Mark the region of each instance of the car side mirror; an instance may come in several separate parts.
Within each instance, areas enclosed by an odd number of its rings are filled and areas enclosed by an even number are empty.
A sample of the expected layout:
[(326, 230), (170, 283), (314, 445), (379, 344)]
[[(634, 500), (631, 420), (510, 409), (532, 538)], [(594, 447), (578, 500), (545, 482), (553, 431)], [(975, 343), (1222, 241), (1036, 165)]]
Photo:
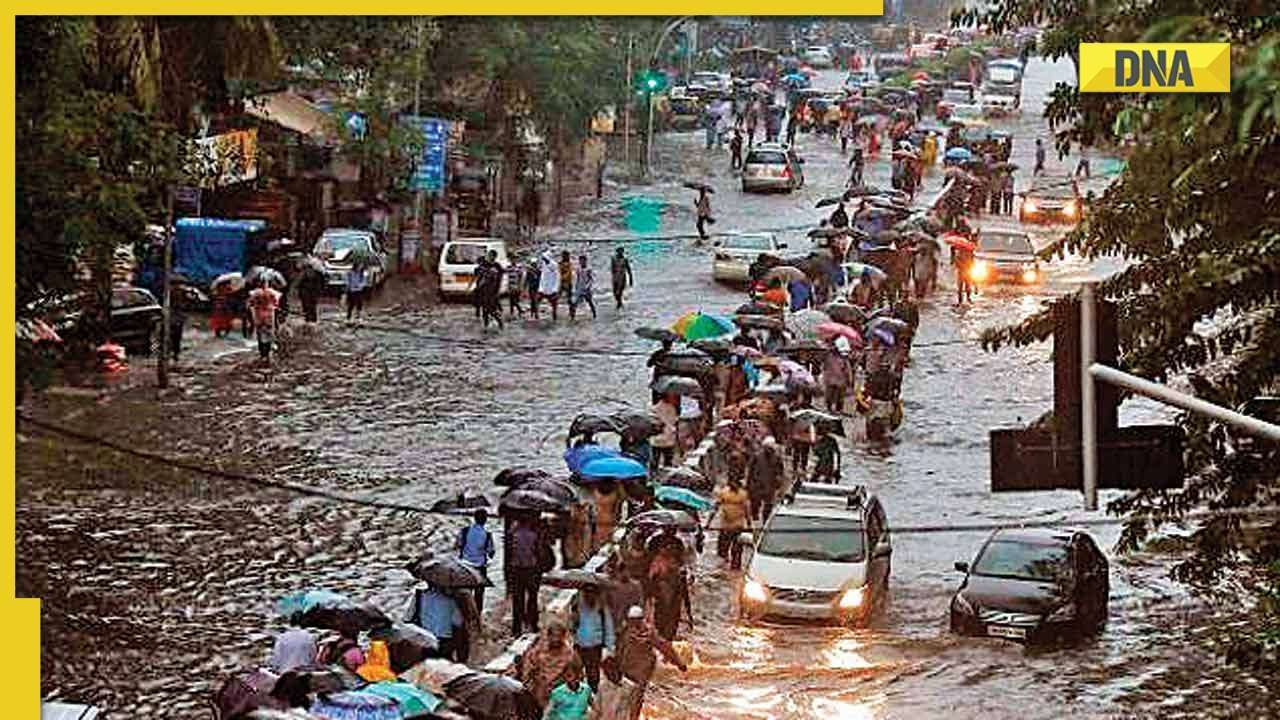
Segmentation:
[(969, 564), (966, 562), (954, 562), (954, 569), (959, 572), (967, 574), (969, 573)]

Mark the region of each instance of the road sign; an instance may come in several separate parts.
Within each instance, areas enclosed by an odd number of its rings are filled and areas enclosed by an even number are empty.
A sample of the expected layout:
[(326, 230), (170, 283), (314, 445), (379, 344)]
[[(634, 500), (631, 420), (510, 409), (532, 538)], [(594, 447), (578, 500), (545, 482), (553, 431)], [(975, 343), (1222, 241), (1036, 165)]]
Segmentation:
[(410, 182), (411, 189), (434, 193), (444, 192), (450, 125), (449, 121), (436, 118), (423, 118), (410, 116), (407, 121), (421, 132), (423, 140), (423, 148)]

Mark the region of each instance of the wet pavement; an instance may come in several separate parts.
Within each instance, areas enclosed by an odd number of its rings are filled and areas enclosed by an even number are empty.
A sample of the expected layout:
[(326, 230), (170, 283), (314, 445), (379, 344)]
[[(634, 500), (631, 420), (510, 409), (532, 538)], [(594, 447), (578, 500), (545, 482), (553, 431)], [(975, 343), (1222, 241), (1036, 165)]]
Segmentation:
[[(813, 202), (843, 187), (845, 164), (831, 140), (799, 136), (807, 183), (793, 195), (741, 196), (725, 152), (704, 152), (701, 134), (663, 135), (655, 148), (663, 169), (653, 184), (616, 192), (549, 231), (553, 236), (593, 239), (554, 246), (590, 254), (599, 286), (599, 319), (515, 320), (503, 331), (481, 329), (469, 307), (459, 305), (371, 314), (362, 327), (327, 321), (268, 374), (238, 354), (180, 372), (179, 390), (161, 403), (132, 396), (90, 409), (49, 406), (45, 415), (125, 443), (201, 463), (421, 506), (463, 490), (491, 492), (494, 473), (516, 463), (559, 470), (567, 424), (578, 411), (647, 405), (646, 344), (631, 333), (639, 325), (668, 324), (686, 310), (728, 311), (742, 300), (741, 291), (711, 283), (709, 248), (668, 236), (693, 233), (693, 193), (679, 186), (685, 178), (712, 183), (717, 231), (789, 227), (818, 221)], [(337, 589), (399, 613), (413, 584), (402, 566), (421, 550), (452, 539), (458, 519), (346, 505), (153, 466), (110, 454), (63, 451), (35, 434), (18, 449), (19, 592), (45, 597), (44, 693), (123, 709), (139, 717), (193, 717), (220, 673), (264, 661), (278, 623), (270, 608), (280, 594), (307, 586)], [(732, 584), (712, 556), (697, 590), (696, 668), (681, 678), (663, 670), (653, 691), (650, 717), (882, 717), (935, 716), (1058, 717), (1116, 711), (1225, 711), (1232, 689), (1203, 642), (1187, 630), (1208, 613), (1165, 577), (1167, 557), (1113, 558), (1111, 623), (1099, 640), (1055, 652), (1033, 653), (1002, 643), (951, 638), (944, 627), (954, 560), (969, 560), (984, 534), (897, 535), (890, 609), (867, 630), (743, 627), (734, 622)], [(1035, 418), (1052, 405), (1048, 346), (985, 354), (972, 342), (983, 328), (1024, 318), (1049, 295), (1068, 291), (1082, 264), (1068, 259), (1051, 267), (1044, 287), (981, 293), (971, 308), (955, 309), (949, 283), (926, 304), (904, 391), (907, 418), (891, 447), (846, 449), (846, 474), (883, 498), (891, 524), (910, 525), (1082, 517), (1078, 494), (990, 494), (986, 430)], [(1044, 131), (1036, 100), (1065, 69), (1032, 60), (1022, 118), (1015, 122), (1015, 161), (1030, 169), (1034, 135)], [(614, 245), (599, 238), (624, 238), (639, 283), (619, 312), (607, 295), (607, 264)], [(871, 166), (869, 181), (888, 187), (888, 162)], [(792, 251), (808, 246), (801, 231), (787, 231)], [(1095, 532), (1103, 548), (1115, 542), (1116, 530)], [(926, 180), (926, 196), (942, 185), (937, 170)], [(1125, 419), (1146, 419), (1155, 411), (1138, 406)], [(630, 231), (647, 223), (651, 240)], [(504, 639), (496, 620), (491, 643)]]

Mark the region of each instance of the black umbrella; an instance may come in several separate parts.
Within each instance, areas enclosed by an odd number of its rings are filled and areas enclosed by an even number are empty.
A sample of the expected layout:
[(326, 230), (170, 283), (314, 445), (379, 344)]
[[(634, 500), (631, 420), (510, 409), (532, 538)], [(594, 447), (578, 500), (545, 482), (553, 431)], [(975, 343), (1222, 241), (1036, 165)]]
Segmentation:
[(219, 712), (219, 717), (230, 718), (246, 716), (249, 712), (260, 708), (275, 709), (285, 709), (285, 705), (271, 697), (271, 692), (279, 678), (272, 673), (262, 669), (240, 672), (228, 678), (213, 694), (211, 701)]
[(504, 496), (511, 493), (516, 489), (537, 492), (568, 505), (577, 502), (577, 489), (567, 481), (547, 476), (531, 478), (517, 488), (507, 491)]
[(526, 487), (519, 487), (511, 489), (499, 499), (499, 512), (558, 512), (567, 509), (572, 503), (551, 496), (538, 490)]
[(662, 359), (660, 365), (662, 369), (674, 374), (697, 376), (705, 375), (713, 370), (713, 358), (707, 353), (694, 348), (687, 348), (669, 353)]
[(699, 526), (693, 516), (683, 510), (659, 509), (644, 512), (632, 517), (626, 522), (627, 526), (632, 528), (641, 526), (660, 527), (667, 527), (685, 530), (697, 530)]
[(812, 409), (807, 407), (794, 413), (789, 417), (792, 421), (802, 425), (813, 425), (820, 434), (832, 434), (842, 436), (846, 434), (840, 417)]
[(642, 411), (629, 411), (615, 412), (611, 417), (624, 428), (624, 433), (640, 438), (647, 438), (661, 433), (663, 429), (662, 421), (651, 413)]
[(822, 308), (834, 321), (855, 328), (861, 328), (866, 319), (866, 314), (857, 306), (849, 303), (837, 302), (833, 302)]
[(661, 395), (672, 394), (683, 396), (700, 396), (702, 392), (702, 387), (697, 381), (691, 378), (679, 376), (665, 376), (658, 379), (652, 386), (653, 391)]
[(634, 332), (636, 335), (644, 339), (660, 342), (675, 342), (681, 339), (679, 335), (666, 328), (654, 327), (639, 327)]
[(744, 315), (758, 315), (769, 316), (780, 315), (781, 311), (774, 306), (765, 303), (753, 302), (744, 303), (735, 310), (735, 315), (741, 316)]
[(302, 627), (321, 628), (354, 634), (376, 628), (390, 626), (392, 621), (380, 609), (367, 604), (354, 602), (350, 604), (327, 605), (317, 604), (300, 616), (297, 624)]
[(704, 183), (693, 181), (687, 181), (682, 184), (687, 188), (699, 191), (704, 191), (708, 193), (714, 194), (715, 192), (714, 188)]
[(407, 670), (435, 653), (439, 646), (439, 641), (433, 634), (418, 626), (405, 623), (396, 623), (390, 627), (369, 633), (371, 640), (380, 640), (386, 642), (390, 657), (390, 664), (392, 671), (398, 674)]
[(726, 337), (700, 339), (690, 343), (690, 347), (694, 349), (705, 353), (713, 358), (723, 358), (731, 354), (733, 346), (732, 340)]
[(494, 477), (494, 483), (499, 486), (518, 487), (532, 479), (539, 478), (551, 478), (550, 474), (541, 469), (524, 467), (511, 467), (501, 471)]
[(488, 718), (512, 718), (520, 720), (535, 720), (541, 717), (541, 710), (536, 700), (522, 683), (510, 677), (490, 673), (478, 672), (461, 676), (447, 683), (444, 688), (447, 697), (463, 705), (470, 714)]
[(606, 433), (606, 432), (621, 433), (622, 429), (612, 417), (590, 413), (581, 413), (572, 421), (569, 431), (569, 438), (587, 434)]
[(484, 587), (491, 584), (476, 567), (468, 564), (457, 558), (448, 556), (433, 556), (418, 560), (410, 565), (410, 572), (415, 577), (441, 589), (458, 589)]
[(665, 471), (656, 478), (658, 484), (663, 485), (687, 488), (696, 492), (707, 493), (714, 491), (715, 487), (715, 481), (708, 478), (703, 474), (683, 466), (678, 466)]
[(749, 329), (782, 330), (784, 326), (782, 318), (762, 315), (741, 315), (735, 316), (734, 320), (740, 327)]
[(833, 205), (837, 205), (846, 201), (845, 196), (839, 196), (835, 197), (829, 197), (821, 199), (815, 204), (815, 209), (819, 209)]
[(309, 692), (317, 694), (335, 693), (357, 689), (367, 684), (361, 677), (350, 671), (337, 666), (333, 666), (325, 668), (312, 668), (294, 671), (300, 678), (305, 678)]

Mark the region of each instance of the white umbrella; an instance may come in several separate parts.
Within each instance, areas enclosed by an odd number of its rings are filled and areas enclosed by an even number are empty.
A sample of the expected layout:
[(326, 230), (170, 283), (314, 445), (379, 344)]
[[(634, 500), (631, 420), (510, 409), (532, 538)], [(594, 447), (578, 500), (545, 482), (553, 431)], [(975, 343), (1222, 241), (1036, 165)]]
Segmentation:
[(830, 316), (820, 310), (812, 309), (805, 309), (792, 314), (787, 321), (787, 328), (793, 332), (798, 339), (819, 339), (817, 327), (822, 324), (831, 321)]

